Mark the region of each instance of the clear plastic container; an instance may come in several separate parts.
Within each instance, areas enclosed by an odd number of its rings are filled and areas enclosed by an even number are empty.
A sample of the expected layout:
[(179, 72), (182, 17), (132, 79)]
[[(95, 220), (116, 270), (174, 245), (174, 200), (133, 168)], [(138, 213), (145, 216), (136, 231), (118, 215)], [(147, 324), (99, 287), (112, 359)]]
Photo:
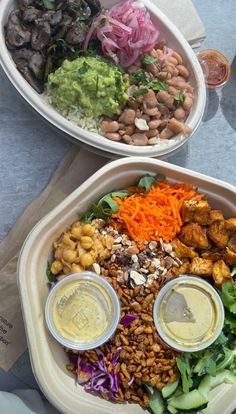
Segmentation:
[(161, 289), (154, 304), (153, 313), (154, 322), (158, 333), (164, 342), (171, 347), (176, 350), (184, 352), (195, 352), (206, 348), (214, 342), (220, 334), (222, 330), (224, 322), (224, 306), (216, 290), (207, 282), (201, 278), (185, 275), (170, 281)]
[(230, 77), (230, 65), (226, 57), (221, 53), (215, 50), (210, 49), (206, 49), (197, 53), (197, 57), (202, 68), (205, 79), (206, 86), (210, 89), (213, 89), (224, 86), (228, 81)]
[(88, 271), (69, 275), (55, 285), (51, 290), (47, 299), (45, 310), (45, 317), (48, 328), (55, 339), (64, 346), (72, 349), (81, 350), (86, 350), (95, 348), (108, 341), (116, 329), (120, 318), (120, 303), (117, 294), (109, 283), (102, 277)]

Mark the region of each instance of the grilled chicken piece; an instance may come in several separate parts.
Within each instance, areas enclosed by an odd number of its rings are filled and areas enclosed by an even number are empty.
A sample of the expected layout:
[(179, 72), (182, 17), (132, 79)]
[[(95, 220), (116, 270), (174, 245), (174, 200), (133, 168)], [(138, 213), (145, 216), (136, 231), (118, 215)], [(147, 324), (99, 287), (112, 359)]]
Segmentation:
[(231, 251), (232, 250), (235, 254), (236, 252), (236, 235), (234, 235), (231, 237), (230, 238), (227, 245)]
[[(226, 228), (224, 219), (223, 221), (218, 220), (220, 221), (215, 221), (208, 227), (207, 231), (207, 235), (218, 248), (223, 249), (227, 246), (229, 239), (229, 234)], [(236, 244), (235, 247), (236, 249)]]
[(183, 220), (185, 223), (194, 222), (202, 225), (206, 225), (208, 223), (208, 219), (211, 208), (206, 200), (202, 200), (198, 201), (194, 200), (186, 200), (188, 201), (184, 201), (181, 212)]
[(196, 275), (204, 277), (208, 277), (211, 276), (212, 272), (213, 264), (211, 260), (207, 259), (200, 258), (198, 257), (194, 257), (190, 265), (190, 273)]
[(224, 256), (225, 256), (223, 251), (207, 251), (201, 254), (201, 256), (202, 258), (212, 260), (210, 261), (215, 262), (219, 260), (224, 258)]
[(200, 249), (206, 249), (204, 250), (210, 249), (211, 245), (210, 242), (207, 237), (206, 233), (206, 229), (196, 223), (190, 223), (183, 226), (178, 236), (182, 243), (183, 243), (189, 246)]
[(219, 260), (213, 264), (212, 273), (212, 274), (216, 287), (220, 287), (224, 282), (233, 282), (230, 269), (223, 260)]
[(206, 224), (211, 224), (215, 221), (219, 221), (217, 220), (223, 221), (224, 219), (223, 213), (219, 210), (211, 210), (209, 214), (208, 221), (209, 222)]
[(180, 258), (184, 257), (189, 258), (193, 258), (198, 256), (198, 252), (197, 254), (193, 249), (194, 248), (189, 247), (184, 244), (177, 238), (175, 238), (171, 243), (174, 250), (177, 256)]
[(234, 252), (227, 247), (226, 247), (224, 256), (224, 260), (227, 265), (232, 266), (236, 264), (236, 252)]
[(173, 267), (172, 270), (173, 274), (177, 276), (178, 275), (182, 275), (190, 273), (190, 260), (187, 258), (183, 258), (182, 260), (181, 258), (182, 264), (178, 267)]
[(231, 232), (236, 232), (236, 218), (230, 218), (226, 220), (225, 221), (225, 225), (227, 230)]

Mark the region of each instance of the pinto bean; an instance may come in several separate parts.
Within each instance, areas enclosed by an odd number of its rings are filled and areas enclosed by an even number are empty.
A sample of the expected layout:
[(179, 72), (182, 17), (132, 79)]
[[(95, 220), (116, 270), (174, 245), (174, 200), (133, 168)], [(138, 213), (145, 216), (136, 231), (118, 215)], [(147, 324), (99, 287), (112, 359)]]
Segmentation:
[(146, 135), (147, 134), (137, 133), (136, 133), (131, 136), (131, 137), (133, 144), (133, 145), (138, 146), (143, 146), (147, 145), (148, 141), (148, 139)]
[(186, 95), (183, 103), (183, 107), (184, 109), (187, 113), (191, 111), (190, 110), (192, 106), (193, 102), (193, 98), (190, 96)]
[(127, 135), (131, 135), (133, 134), (135, 129), (135, 125), (133, 123), (132, 125), (128, 125), (125, 129), (125, 134)]
[(152, 74), (153, 74), (155, 78), (158, 74), (160, 70), (158, 66), (154, 63), (151, 63), (146, 65), (146, 70)]
[(102, 121), (100, 125), (100, 127), (102, 131), (102, 132), (106, 133), (115, 132), (119, 129), (119, 125), (117, 121), (112, 121), (113, 120), (109, 121)]
[(168, 123), (168, 128), (176, 134), (183, 133), (185, 135), (190, 135), (192, 131), (191, 130), (188, 126), (183, 123), (179, 121), (174, 118), (171, 118)]
[(125, 135), (122, 137), (125, 142), (130, 145), (134, 145), (133, 144), (132, 138), (128, 135)]
[(167, 71), (163, 71), (159, 72), (157, 76), (159, 80), (160, 79), (162, 81), (164, 81), (171, 78), (171, 74)]
[(150, 120), (152, 121), (148, 122), (149, 129), (152, 130), (150, 129), (155, 129), (159, 127), (162, 122), (162, 120)]
[(151, 116), (159, 116), (160, 114), (160, 113), (157, 107), (153, 107), (155, 108), (144, 108), (144, 113)]
[(157, 44), (156, 47), (156, 49), (163, 49), (167, 42), (166, 43), (166, 39), (160, 39)]
[(121, 139), (121, 137), (119, 133), (115, 133), (115, 132), (113, 133), (107, 133), (105, 134), (106, 138), (107, 138), (113, 141), (120, 141)]
[(169, 109), (172, 109), (173, 107), (174, 100), (168, 92), (164, 91), (159, 91), (156, 96), (157, 96), (157, 98), (159, 102), (163, 102)]
[(173, 78), (167, 81), (167, 83), (171, 86), (173, 86), (178, 89), (181, 90), (193, 93), (193, 88), (190, 84), (185, 81), (179, 80), (178, 78), (174, 79)]
[(178, 62), (178, 64), (182, 65), (183, 61), (183, 60), (180, 54), (175, 51), (172, 52), (172, 57), (176, 59)]
[(179, 90), (172, 86), (169, 86), (168, 90), (169, 94), (173, 96), (177, 96), (179, 94)]
[(178, 64), (178, 60), (172, 56), (170, 57), (165, 61), (168, 63), (170, 63), (174, 65), (175, 66), (179, 65)]
[(130, 109), (125, 110), (121, 115), (119, 119), (119, 121), (127, 125), (133, 124), (136, 116), (136, 114), (135, 110), (130, 108)]
[(158, 138), (157, 137), (153, 137), (148, 140), (148, 145), (154, 145), (158, 143)]
[(151, 108), (152, 108), (156, 107), (158, 102), (157, 101), (155, 93), (153, 90), (149, 89), (147, 93), (144, 95), (143, 100), (143, 101), (146, 106), (146, 107)]
[(184, 120), (186, 115), (185, 110), (181, 107), (177, 108), (174, 112), (174, 117), (178, 120)]
[(174, 134), (174, 132), (168, 128), (167, 127), (163, 129), (159, 135), (160, 138), (163, 139), (167, 139), (171, 138)]
[(157, 137), (158, 135), (158, 130), (156, 129), (150, 129), (150, 130), (145, 132), (146, 136), (149, 138)]
[(178, 68), (179, 73), (182, 77), (187, 78), (189, 77), (189, 72), (188, 70), (185, 66), (181, 65), (177, 65), (177, 70)]

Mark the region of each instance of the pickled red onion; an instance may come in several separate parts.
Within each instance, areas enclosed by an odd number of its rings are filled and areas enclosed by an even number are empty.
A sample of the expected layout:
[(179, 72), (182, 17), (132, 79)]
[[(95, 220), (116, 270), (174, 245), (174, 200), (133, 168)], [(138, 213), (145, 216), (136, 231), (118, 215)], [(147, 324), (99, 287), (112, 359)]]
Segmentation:
[(86, 37), (84, 45), (84, 50), (86, 50), (90, 39), (93, 34), (96, 34), (101, 43), (103, 53), (117, 64), (123, 67), (128, 67), (134, 64), (139, 57), (153, 49), (159, 36), (159, 32), (154, 26), (151, 20), (150, 15), (146, 8), (139, 1), (127, 0), (117, 4), (110, 9), (105, 11), (96, 18)]

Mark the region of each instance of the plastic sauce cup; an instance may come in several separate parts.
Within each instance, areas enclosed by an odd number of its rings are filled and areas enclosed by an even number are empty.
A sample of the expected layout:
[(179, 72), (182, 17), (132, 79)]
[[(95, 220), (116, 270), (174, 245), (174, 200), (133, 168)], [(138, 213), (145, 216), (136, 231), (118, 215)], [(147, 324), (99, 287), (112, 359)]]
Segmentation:
[(87, 350), (95, 348), (103, 344), (112, 336), (116, 329), (120, 318), (120, 303), (117, 294), (113, 288), (103, 277), (99, 276), (92, 272), (81, 272), (66, 277), (55, 285), (51, 290), (47, 299), (45, 309), (45, 317), (48, 328), (55, 339), (64, 346), (72, 349), (81, 350)]
[(209, 49), (199, 51), (196, 55), (202, 68), (205, 79), (206, 86), (210, 89), (215, 89), (213, 88), (221, 87), (226, 84), (230, 77), (230, 65), (228, 61), (224, 55), (219, 52), (215, 50)]
[(155, 326), (159, 335), (163, 341), (173, 349), (184, 352), (195, 352), (206, 348), (214, 342), (220, 334), (222, 330), (224, 322), (224, 308), (220, 297), (215, 289), (207, 282), (201, 278), (185, 275), (169, 281), (160, 291), (155, 301), (153, 311), (153, 315)]

